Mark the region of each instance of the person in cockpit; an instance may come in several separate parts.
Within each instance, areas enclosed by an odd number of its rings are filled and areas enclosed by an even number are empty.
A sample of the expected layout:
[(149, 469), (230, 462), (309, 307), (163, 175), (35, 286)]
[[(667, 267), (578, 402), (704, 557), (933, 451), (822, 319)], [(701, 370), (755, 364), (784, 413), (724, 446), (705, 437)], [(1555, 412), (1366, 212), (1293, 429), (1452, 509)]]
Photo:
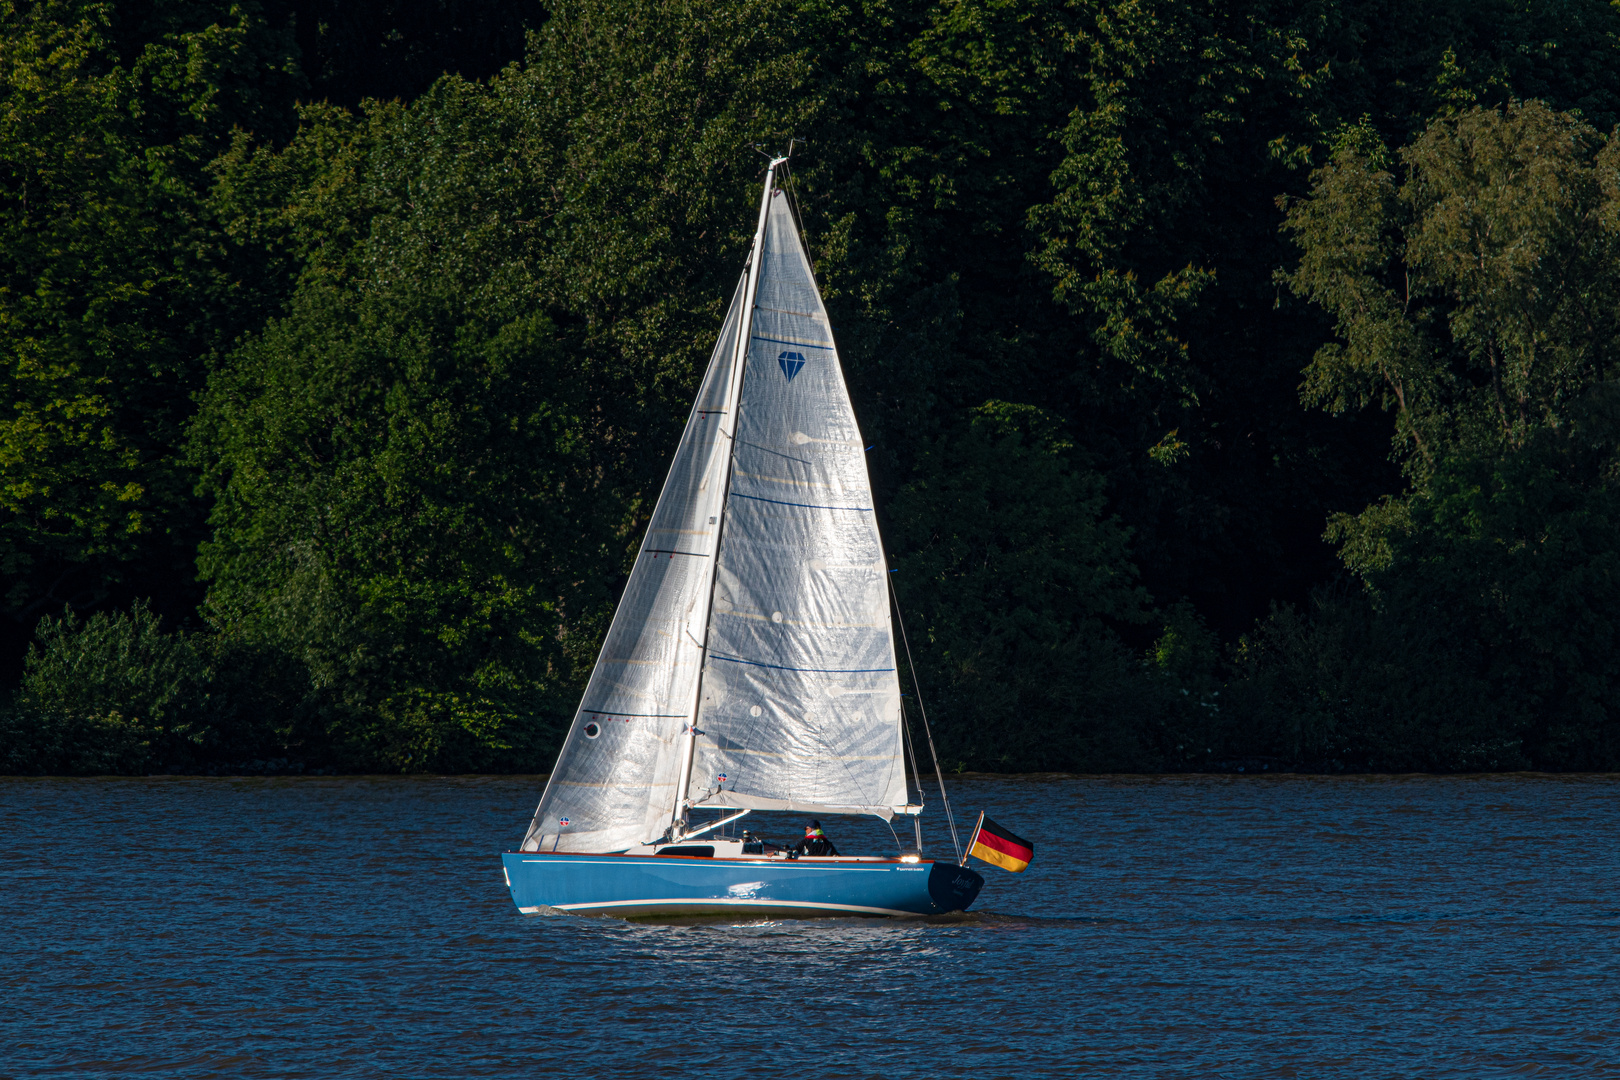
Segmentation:
[(836, 856), (838, 853), (835, 847), (825, 835), (818, 820), (812, 820), (806, 827), (805, 836), (789, 850), (791, 856), (805, 855), (814, 856)]

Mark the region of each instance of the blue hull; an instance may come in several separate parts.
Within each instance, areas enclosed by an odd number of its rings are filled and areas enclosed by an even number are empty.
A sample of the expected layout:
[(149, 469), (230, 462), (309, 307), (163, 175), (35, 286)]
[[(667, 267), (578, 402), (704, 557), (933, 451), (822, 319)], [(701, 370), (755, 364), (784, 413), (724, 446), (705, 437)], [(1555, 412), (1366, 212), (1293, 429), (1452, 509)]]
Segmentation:
[(973, 870), (937, 862), (773, 860), (507, 852), (502, 857), (514, 904), (526, 915), (554, 909), (576, 914), (610, 914), (626, 917), (696, 915), (828, 916), (833, 915), (931, 915), (966, 909), (976, 897), (984, 880)]

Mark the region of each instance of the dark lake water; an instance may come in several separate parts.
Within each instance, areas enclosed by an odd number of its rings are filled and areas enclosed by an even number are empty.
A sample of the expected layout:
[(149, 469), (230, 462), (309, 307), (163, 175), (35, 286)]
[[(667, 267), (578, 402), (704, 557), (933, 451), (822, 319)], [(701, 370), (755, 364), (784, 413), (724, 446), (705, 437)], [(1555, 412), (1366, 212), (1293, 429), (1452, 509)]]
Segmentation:
[[(0, 780), (0, 1077), (109, 1075), (343, 1077), (513, 1076), (896, 1077), (1164, 1076), (1299, 1077), (1599, 1076), (1620, 1072), (1620, 778), (965, 778), (952, 786), (958, 814), (982, 809), (1039, 845), (1034, 866), (1017, 877), (992, 868), (974, 914), (942, 922), (828, 920), (643, 926), (605, 919), (520, 917), (510, 905), (496, 854), (519, 839), (540, 790), (534, 778)], [(888, 840), (883, 826), (834, 821), (830, 833), (846, 849)], [(950, 850), (936, 827), (930, 853)]]

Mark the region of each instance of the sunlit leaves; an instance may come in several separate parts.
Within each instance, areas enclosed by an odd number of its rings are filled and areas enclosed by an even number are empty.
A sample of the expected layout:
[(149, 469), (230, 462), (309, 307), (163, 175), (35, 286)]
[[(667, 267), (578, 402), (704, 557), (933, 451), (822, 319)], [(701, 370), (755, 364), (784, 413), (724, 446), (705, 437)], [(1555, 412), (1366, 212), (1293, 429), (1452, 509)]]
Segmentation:
[(228, 142), (232, 124), (278, 127), (296, 78), (286, 35), (267, 27), (255, 8), (166, 10), (133, 41), (115, 39), (110, 4), (59, 2), (0, 5), (0, 376), (9, 396), (0, 424), (0, 557), (6, 613), (30, 622), (41, 610), (66, 601), (95, 604), (130, 566), (149, 574), (187, 565), (197, 523), (191, 476), (178, 457), (181, 431), (208, 355), (259, 315), (236, 301), (230, 269), (202, 205), (208, 182), (206, 163)]

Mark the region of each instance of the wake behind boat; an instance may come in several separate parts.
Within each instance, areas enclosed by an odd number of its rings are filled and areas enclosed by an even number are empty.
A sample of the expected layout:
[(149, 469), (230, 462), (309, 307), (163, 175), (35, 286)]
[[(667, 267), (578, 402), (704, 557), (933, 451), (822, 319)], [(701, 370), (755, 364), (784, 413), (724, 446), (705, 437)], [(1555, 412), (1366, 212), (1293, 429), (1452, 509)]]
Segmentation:
[[(978, 873), (921, 857), (920, 799), (912, 802), (887, 574), (861, 439), (830, 326), (784, 191), (777, 184), (783, 158), (767, 170), (754, 244), (637, 559), (568, 736), (520, 850), (503, 855), (508, 884), (519, 910), (656, 915), (713, 913), (926, 915), (966, 909), (983, 885)], [(753, 809), (837, 815), (910, 816), (915, 844), (886, 857), (797, 856), (722, 831)], [(724, 815), (699, 824), (697, 813)]]

